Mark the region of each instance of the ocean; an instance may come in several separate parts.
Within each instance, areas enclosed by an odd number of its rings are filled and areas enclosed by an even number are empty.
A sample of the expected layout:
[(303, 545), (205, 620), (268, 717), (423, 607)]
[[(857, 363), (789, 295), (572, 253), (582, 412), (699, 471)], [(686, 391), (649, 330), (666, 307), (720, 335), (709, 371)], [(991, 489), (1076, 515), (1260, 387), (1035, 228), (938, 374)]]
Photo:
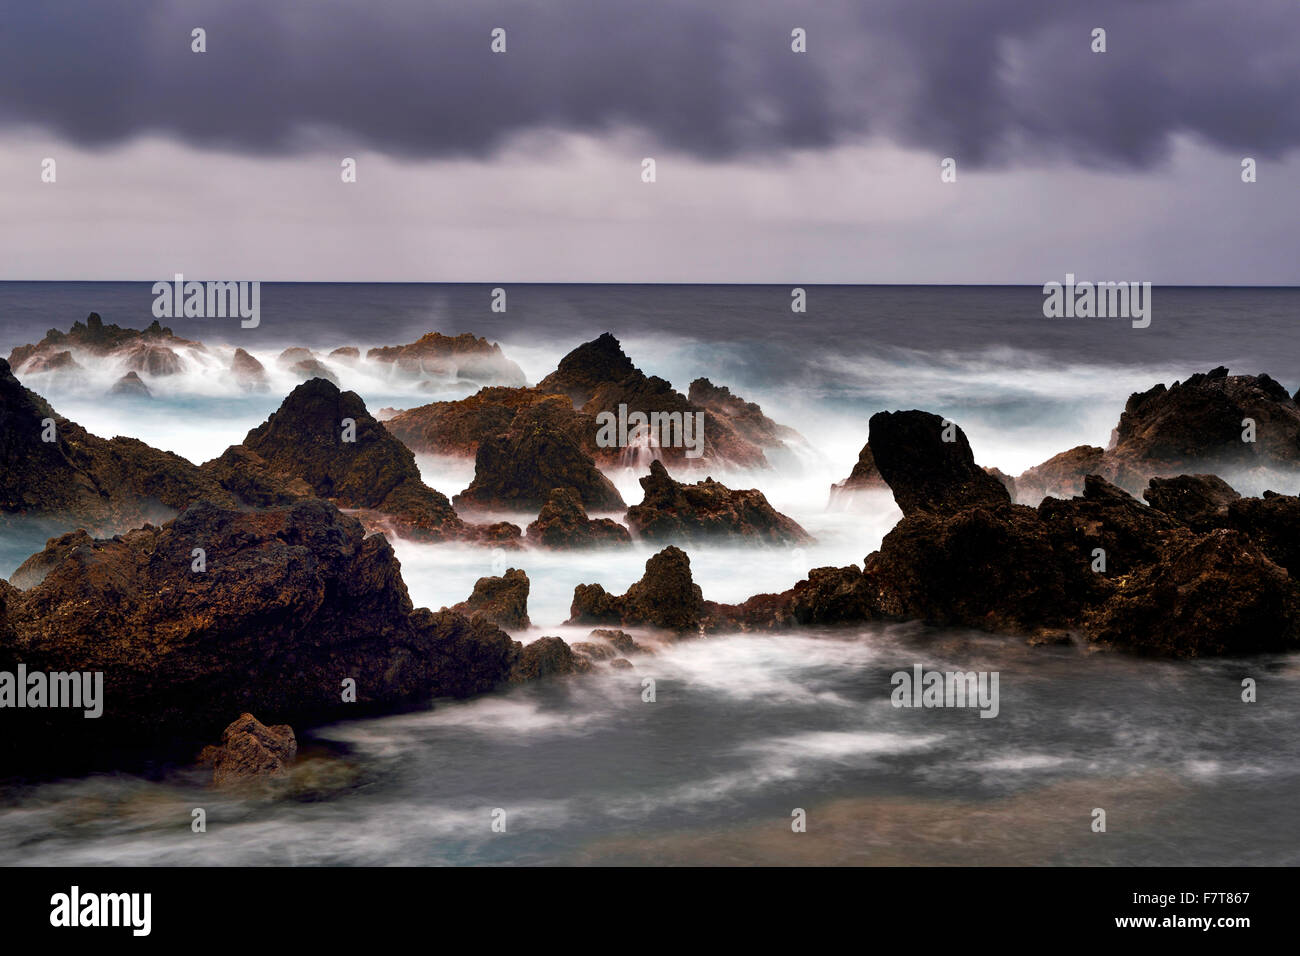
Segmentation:
[[(0, 791), (0, 862), (87, 864), (972, 863), (1297, 864), (1300, 811), (1293, 800), (1300, 774), (1300, 655), (1170, 663), (1066, 647), (1032, 648), (1013, 638), (911, 625), (873, 625), (862, 629), (726, 636), (680, 643), (619, 670), (524, 686), (414, 714), (343, 723), (301, 734), (310, 758), (321, 779), (297, 797), (266, 800), (212, 793), (184, 770), (103, 774)], [(807, 312), (792, 313), (789, 286), (506, 285), (506, 312), (492, 312), (492, 285), (263, 284), (259, 327), (244, 330), (237, 319), (164, 319), (177, 335), (205, 342), (214, 358), (150, 383), (153, 399), (104, 396), (121, 369), (92, 366), (83, 375), (25, 379), (63, 414), (102, 436), (128, 435), (200, 462), (218, 455), (271, 413), (297, 381), (273, 363), (282, 348), (399, 345), (430, 331), (471, 332), (497, 342), (533, 384), (577, 345), (611, 331), (637, 366), (685, 391), (697, 376), (728, 387), (808, 438), (810, 447), (774, 459), (772, 472), (713, 472), (731, 487), (755, 487), (817, 538), (799, 549), (705, 546), (687, 548), (706, 599), (730, 602), (790, 587), (813, 567), (862, 563), (900, 515), (887, 494), (856, 512), (828, 508), (829, 486), (849, 474), (876, 410), (922, 408), (958, 422), (980, 462), (1013, 475), (1077, 444), (1105, 445), (1130, 393), (1221, 365), (1300, 388), (1300, 289), (1155, 288), (1150, 328), (1134, 329), (1126, 319), (1045, 319), (1040, 287), (807, 287)], [(0, 283), (0, 355), (97, 311), (106, 323), (141, 328), (153, 320), (151, 282), (131, 283)], [(575, 584), (597, 582), (618, 594), (639, 577), (653, 548), (639, 545), (626, 553), (510, 554), (532, 581), (526, 642), (546, 634), (582, 640), (588, 629), (563, 626)], [(985, 721), (975, 711), (894, 709), (889, 675), (912, 667), (1001, 673), (1001, 714)], [(489, 549), (395, 542), (413, 602), (436, 609), (464, 600), (478, 577), (495, 573)], [(470, 394), (463, 382), (428, 392), (325, 361), (375, 412)], [(223, 371), (237, 346), (261, 358), (273, 380), (269, 394), (245, 394)], [(470, 483), (473, 462), (419, 457), (426, 482), (451, 497)], [(0, 543), (0, 575), (7, 575), (44, 540), (13, 535)], [(609, 474), (629, 504), (641, 500), (636, 471)], [(190, 809), (208, 809), (208, 833), (190, 832)], [(1258, 681), (1258, 703), (1240, 701), (1242, 678)], [(807, 833), (791, 831), (793, 811), (806, 811)], [(1107, 832), (1091, 830), (1095, 809), (1107, 810)], [(655, 678), (656, 701), (642, 700), (644, 678)], [(505, 810), (505, 833), (490, 828), (496, 810)]]

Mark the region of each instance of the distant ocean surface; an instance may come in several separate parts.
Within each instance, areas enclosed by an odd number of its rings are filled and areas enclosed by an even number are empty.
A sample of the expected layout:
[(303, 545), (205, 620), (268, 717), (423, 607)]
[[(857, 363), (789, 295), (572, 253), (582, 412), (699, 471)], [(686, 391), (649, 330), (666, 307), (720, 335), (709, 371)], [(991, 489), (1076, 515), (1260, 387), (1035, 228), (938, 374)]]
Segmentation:
[[(115, 773), (0, 792), (0, 863), (779, 863), (1300, 864), (1300, 656), (1164, 663), (1070, 648), (1030, 648), (1015, 639), (913, 626), (872, 626), (848, 631), (728, 636), (684, 643), (634, 662), (637, 669), (527, 686), (406, 716), (348, 722), (304, 736), (349, 747), (353, 782), (309, 801), (259, 802), (210, 793), (182, 773), (150, 779)], [(724, 385), (807, 437), (814, 451), (763, 473), (713, 473), (732, 487), (757, 487), (818, 539), (797, 551), (715, 546), (689, 548), (694, 576), (709, 600), (732, 601), (789, 587), (815, 566), (860, 564), (899, 517), (887, 495), (867, 513), (828, 511), (828, 486), (849, 474), (876, 410), (919, 407), (954, 419), (968, 433), (977, 461), (1014, 474), (1078, 443), (1105, 445), (1130, 393), (1224, 364), (1237, 373), (1267, 372), (1293, 392), (1300, 387), (1300, 289), (1155, 288), (1151, 327), (1135, 330), (1126, 319), (1045, 319), (1041, 287), (807, 287), (807, 313), (792, 313), (789, 286), (506, 285), (507, 312), (491, 312), (491, 285), (291, 284), (263, 284), (259, 328), (242, 330), (237, 319), (163, 319), (178, 336), (253, 352), (273, 375), (272, 393), (247, 395), (215, 365), (151, 383), (153, 399), (105, 398), (115, 369), (24, 382), (97, 435), (131, 435), (199, 462), (218, 455), (272, 413), (294, 382), (273, 366), (282, 348), (398, 345), (432, 331), (488, 337), (536, 383), (573, 347), (611, 331), (637, 366), (685, 391), (696, 376)], [(140, 329), (153, 320), (151, 283), (8, 283), (0, 283), (0, 355), (98, 311), (105, 322)], [(619, 554), (518, 554), (532, 584), (526, 642), (547, 633), (581, 641), (587, 630), (563, 626), (575, 584), (598, 582), (618, 594), (641, 575), (650, 547)], [(928, 668), (1001, 671), (1002, 713), (993, 721), (965, 712), (894, 710), (888, 675), (919, 662)], [(436, 609), (465, 599), (477, 578), (494, 572), (485, 548), (395, 543), (413, 602)], [(375, 411), (468, 395), (471, 385), (433, 395), (340, 365), (332, 370)], [(474, 463), (419, 458), (426, 481), (450, 497), (469, 484)], [(0, 575), (8, 575), (41, 541), (0, 541)], [(637, 473), (610, 474), (629, 503), (640, 501)], [(1259, 680), (1260, 704), (1243, 705), (1237, 697), (1243, 675)], [(209, 807), (209, 834), (189, 832), (189, 807)], [(507, 836), (488, 830), (493, 807), (511, 813)], [(793, 807), (809, 810), (808, 834), (790, 834)], [(1090, 812), (1107, 808), (1111, 832), (1092, 834)], [(657, 677), (658, 702), (640, 701), (641, 677)]]
[[(491, 285), (435, 284), (263, 283), (261, 327), (244, 331), (229, 319), (178, 319), (166, 321), (178, 335), (256, 347), (364, 341), (397, 344), (429, 331), (473, 333), (504, 342), (580, 342), (607, 330), (622, 338), (655, 333), (715, 343), (747, 343), (752, 351), (736, 359), (765, 358), (752, 369), (755, 375), (800, 377), (827, 351), (845, 355), (893, 349), (934, 353), (1018, 349), (1058, 363), (1135, 364), (1234, 362), (1263, 367), (1280, 380), (1300, 376), (1300, 288), (1157, 287), (1153, 290), (1154, 310), (1150, 328), (1135, 331), (1122, 319), (1045, 319), (1041, 286), (808, 286), (808, 312), (791, 313), (789, 286), (721, 285), (508, 285), (508, 311), (491, 312)], [(140, 327), (153, 320), (151, 282), (0, 282), (0, 346), (7, 350), (97, 310), (107, 322)]]

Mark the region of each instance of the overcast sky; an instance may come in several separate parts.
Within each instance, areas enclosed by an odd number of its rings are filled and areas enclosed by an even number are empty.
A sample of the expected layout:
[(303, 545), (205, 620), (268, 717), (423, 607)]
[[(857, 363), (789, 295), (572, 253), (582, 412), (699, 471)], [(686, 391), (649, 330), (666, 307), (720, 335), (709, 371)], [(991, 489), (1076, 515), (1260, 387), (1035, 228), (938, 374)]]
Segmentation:
[[(180, 271), (193, 278), (366, 281), (1046, 282), (1072, 272), (1084, 278), (1199, 284), (1300, 284), (1300, 7), (1292, 0), (1095, 0), (1079, 4), (1038, 0), (821, 0), (816, 4), (767, 0), (474, 0), (189, 0), (133, 0), (121, 3), (45, 2), (10, 6), (0, 36), (0, 279), (161, 279)], [(341, 182), (342, 158), (357, 160), (357, 183)], [(1242, 158), (1256, 159), (1258, 182), (1242, 183)], [(790, 49), (793, 28), (807, 30), (807, 53)], [(657, 182), (642, 183), (642, 158), (655, 158)], [(493, 28), (506, 29), (506, 53), (491, 52)], [(1106, 29), (1106, 53), (1091, 52), (1093, 28)], [(956, 183), (940, 181), (943, 158), (956, 160)], [(205, 29), (207, 52), (191, 52), (193, 28)], [(55, 160), (56, 182), (41, 182), (45, 159)]]

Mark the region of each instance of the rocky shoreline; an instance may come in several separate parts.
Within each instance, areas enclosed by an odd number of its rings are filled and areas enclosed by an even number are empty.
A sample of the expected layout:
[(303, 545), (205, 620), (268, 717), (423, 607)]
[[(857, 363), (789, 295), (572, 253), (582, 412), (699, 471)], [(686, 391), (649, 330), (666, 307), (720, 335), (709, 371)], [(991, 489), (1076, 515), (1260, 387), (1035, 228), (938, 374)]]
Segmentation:
[[(626, 459), (595, 442), (596, 417), (618, 406), (706, 416), (706, 461), (766, 472), (767, 453), (806, 441), (724, 387), (697, 378), (687, 396), (638, 370), (609, 333), (574, 349), (535, 387), (518, 381), (377, 419), (357, 394), (312, 371), (313, 356), (286, 355), (307, 378), (242, 442), (200, 466), (129, 437), (100, 438), (60, 415), (0, 360), (0, 523), (39, 518), (66, 528), (0, 584), (0, 671), (101, 672), (109, 689), (101, 718), (45, 708), (13, 710), (1, 750), (12, 773), (60, 772), (124, 752), (186, 754), (222, 738), (205, 759), (223, 779), (279, 770), (294, 757), (293, 732), (322, 722), (410, 709), (523, 681), (629, 663), (627, 656), (648, 650), (626, 627), (651, 640), (903, 620), (991, 631), (1038, 643), (1069, 643), (1169, 657), (1251, 654), (1300, 648), (1300, 498), (1286, 495), (1241, 496), (1222, 473), (1262, 476), (1300, 471), (1300, 406), (1269, 376), (1232, 376), (1222, 368), (1131, 396), (1109, 449), (1080, 445), (1014, 478), (980, 467), (961, 427), (925, 411), (877, 412), (853, 474), (832, 492), (839, 507), (860, 491), (890, 492), (904, 516), (860, 566), (814, 568), (791, 588), (731, 605), (709, 601), (692, 578), (688, 547), (713, 541), (787, 549), (812, 541), (806, 529), (773, 508), (761, 490), (672, 477), (700, 467), (677, 449), (657, 449), (644, 466), (642, 503), (628, 505), (601, 468)], [(619, 595), (594, 582), (576, 587), (567, 624), (593, 626), (592, 639), (573, 644), (548, 635), (523, 645), (506, 632), (528, 628), (529, 579), (521, 567), (479, 580), (467, 600), (438, 612), (412, 606), (389, 536), (509, 550), (573, 550), (655, 545), (642, 578)], [(158, 326), (139, 332), (106, 326), (94, 316), (13, 354), (15, 367), (47, 370), (76, 361), (67, 346), (139, 360), (129, 392), (169, 368), (168, 349), (203, 349)], [(511, 378), (517, 367), (483, 339), (430, 335), (411, 345), (370, 351), (365, 359), (413, 375), (472, 367)], [(423, 483), (415, 451), (474, 455), (475, 479), (454, 501)], [(538, 515), (527, 527), (469, 520), (475, 512), (513, 509)], [(264, 369), (246, 352), (231, 371), (252, 389), (265, 384)], [(363, 361), (359, 351), (343, 349), (334, 361)], [(588, 512), (623, 512), (622, 522)]]

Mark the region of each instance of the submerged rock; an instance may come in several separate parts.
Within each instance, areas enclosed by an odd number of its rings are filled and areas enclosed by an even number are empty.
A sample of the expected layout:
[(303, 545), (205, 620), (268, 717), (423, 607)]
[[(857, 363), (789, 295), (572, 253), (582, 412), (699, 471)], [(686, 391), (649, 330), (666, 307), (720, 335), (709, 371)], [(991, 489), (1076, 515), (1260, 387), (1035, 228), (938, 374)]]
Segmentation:
[(262, 363), (242, 348), (237, 348), (232, 359), (230, 370), (233, 378), (243, 389), (250, 391), (265, 391), (270, 389), (265, 369)]
[(412, 377), (434, 376), (440, 378), (457, 378), (493, 385), (522, 386), (526, 383), (523, 373), (517, 364), (505, 357), (499, 345), (467, 333), (451, 336), (431, 331), (415, 342), (401, 346), (373, 348), (366, 353), (366, 361), (391, 365), (399, 373)]
[(24, 374), (85, 372), (84, 367), (75, 360), (71, 351), (64, 350), (42, 354), (35, 355), (24, 363)]
[(337, 386), (339, 381), (337, 376), (316, 359), (308, 359), (293, 363), (289, 369), (305, 381), (315, 378), (323, 379)]
[(517, 683), (587, 671), (591, 669), (591, 661), (575, 653), (560, 637), (546, 636), (524, 646), (510, 675), (511, 682)]
[(152, 397), (151, 391), (135, 371), (131, 371), (121, 377), (110, 390), (110, 394), (121, 395), (126, 395), (145, 398)]
[(180, 359), (175, 349), (202, 349), (202, 344), (175, 336), (170, 328), (164, 327), (156, 320), (143, 330), (128, 329), (112, 324), (104, 324), (100, 315), (92, 311), (85, 322), (75, 322), (67, 334), (52, 328), (39, 343), (20, 346), (12, 350), (8, 362), (13, 369), (25, 374), (60, 367), (61, 363), (74, 362), (73, 351), (96, 356), (115, 355), (126, 356), (135, 370), (150, 372), (152, 367), (160, 369), (156, 374), (170, 374), (179, 369)]
[(880, 474), (876, 467), (869, 443), (862, 447), (857, 461), (848, 477), (842, 481), (832, 485), (830, 495), (830, 508), (852, 508), (860, 494), (878, 491), (888, 491), (889, 487)]
[(178, 374), (184, 371), (185, 364), (179, 355), (172, 349), (166, 346), (148, 343), (139, 343), (120, 350), (126, 361), (126, 368), (136, 372), (143, 372), (153, 377), (164, 377)]

